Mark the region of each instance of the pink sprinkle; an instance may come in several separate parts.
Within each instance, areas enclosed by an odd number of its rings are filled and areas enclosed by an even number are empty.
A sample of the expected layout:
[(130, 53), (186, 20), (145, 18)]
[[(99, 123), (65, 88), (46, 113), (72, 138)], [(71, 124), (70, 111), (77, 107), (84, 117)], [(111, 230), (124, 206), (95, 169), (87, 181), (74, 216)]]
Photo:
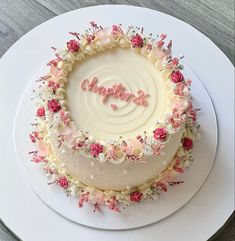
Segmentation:
[(163, 41), (167, 36), (167, 34), (161, 34), (160, 37)]
[(93, 21), (91, 21), (90, 24), (91, 26), (97, 29), (98, 27), (98, 25)]
[(167, 48), (170, 49), (172, 48), (172, 41), (171, 39), (167, 45)]
[(160, 48), (164, 45), (164, 41), (160, 40), (156, 42), (158, 43), (157, 44), (158, 48)]
[(118, 106), (115, 104), (111, 104), (111, 107), (114, 111), (118, 109)]
[(54, 81), (50, 80), (48, 82), (48, 86), (55, 94), (56, 90), (60, 87), (60, 84)]
[(39, 132), (37, 131), (33, 131), (35, 132), (32, 132), (29, 136), (32, 142), (32, 143), (36, 143), (36, 140), (40, 140), (43, 139), (39, 136)]

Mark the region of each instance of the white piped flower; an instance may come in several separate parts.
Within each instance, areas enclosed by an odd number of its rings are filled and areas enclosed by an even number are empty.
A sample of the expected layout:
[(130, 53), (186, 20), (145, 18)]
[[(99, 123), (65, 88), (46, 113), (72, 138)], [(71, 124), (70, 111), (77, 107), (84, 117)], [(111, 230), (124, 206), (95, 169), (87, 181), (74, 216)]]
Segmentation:
[(64, 49), (57, 49), (57, 54), (63, 59), (65, 59), (67, 55), (67, 51)]
[(157, 142), (154, 137), (150, 137), (149, 140), (149, 144), (151, 145), (155, 145)]
[(70, 191), (70, 193), (72, 197), (76, 197), (77, 193), (77, 189), (75, 185), (71, 185), (69, 189)]
[(112, 144), (111, 145), (115, 144), (116, 141), (114, 139), (110, 139), (109, 141), (108, 139), (108, 144)]
[(147, 155), (152, 155), (153, 153), (152, 147), (148, 145), (145, 145), (143, 151), (144, 154)]
[(106, 161), (107, 159), (107, 158), (104, 153), (100, 153), (98, 157), (100, 162), (102, 162), (102, 163)]

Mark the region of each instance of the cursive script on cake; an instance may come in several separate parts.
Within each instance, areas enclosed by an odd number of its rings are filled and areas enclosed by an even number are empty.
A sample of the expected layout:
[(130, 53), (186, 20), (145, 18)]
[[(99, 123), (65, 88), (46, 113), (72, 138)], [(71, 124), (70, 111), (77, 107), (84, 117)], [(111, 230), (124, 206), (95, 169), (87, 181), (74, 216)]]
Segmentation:
[(98, 80), (95, 76), (90, 82), (88, 79), (84, 79), (81, 84), (81, 89), (84, 91), (88, 91), (96, 93), (99, 95), (103, 96), (103, 103), (105, 103), (109, 97), (113, 97), (127, 102), (131, 101), (137, 105), (141, 105), (145, 107), (148, 105), (147, 98), (151, 95), (146, 93), (142, 90), (138, 90), (136, 94), (131, 93), (126, 91), (126, 89), (121, 83), (117, 84), (115, 84), (111, 87), (98, 86)]

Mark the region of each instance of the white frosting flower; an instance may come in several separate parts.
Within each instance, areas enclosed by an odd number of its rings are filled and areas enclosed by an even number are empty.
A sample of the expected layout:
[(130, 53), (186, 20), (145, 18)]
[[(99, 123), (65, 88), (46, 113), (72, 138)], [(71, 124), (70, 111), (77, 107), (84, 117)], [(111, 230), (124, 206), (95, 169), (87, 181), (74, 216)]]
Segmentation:
[(148, 145), (145, 145), (143, 151), (144, 154), (147, 155), (152, 155), (153, 153), (152, 147)]
[(106, 161), (107, 159), (107, 158), (104, 153), (100, 153), (98, 156), (100, 162), (102, 162), (102, 163)]
[(113, 139), (109, 139), (111, 140), (108, 140), (108, 144), (111, 144), (112, 145), (116, 143), (117, 142)]
[(72, 197), (76, 197), (77, 193), (77, 189), (75, 185), (72, 184), (69, 189), (70, 191), (70, 193)]

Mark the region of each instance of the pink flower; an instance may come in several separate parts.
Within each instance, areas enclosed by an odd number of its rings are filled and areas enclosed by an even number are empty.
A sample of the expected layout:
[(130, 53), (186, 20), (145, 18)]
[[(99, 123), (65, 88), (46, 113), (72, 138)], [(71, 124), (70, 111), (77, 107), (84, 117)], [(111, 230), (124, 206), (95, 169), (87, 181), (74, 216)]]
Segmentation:
[(118, 206), (119, 205), (119, 201), (114, 197), (111, 198), (111, 199), (107, 201), (108, 203), (108, 207), (112, 210), (118, 212), (120, 212), (120, 210)]
[(57, 78), (61, 76), (62, 74), (63, 76), (63, 69), (60, 69), (56, 67), (51, 67), (50, 72), (55, 78)]
[(161, 191), (167, 192), (167, 185), (163, 182), (159, 181), (155, 183), (156, 188), (160, 190)]
[(97, 212), (95, 211), (101, 212), (101, 208), (99, 203), (97, 201), (94, 205), (94, 209), (93, 212)]
[(54, 112), (58, 112), (61, 108), (61, 106), (58, 100), (54, 99), (50, 100), (48, 102), (48, 107), (49, 111)]
[(56, 90), (60, 87), (60, 84), (54, 81), (50, 80), (48, 82), (48, 86), (55, 94)]
[(118, 35), (123, 33), (122, 29), (121, 28), (119, 24), (119, 26), (117, 25), (113, 25), (112, 28), (111, 35), (115, 37), (118, 36)]
[(174, 90), (174, 92), (175, 94), (180, 96), (184, 96), (184, 92), (185, 84), (182, 82), (179, 83), (178, 82)]
[(177, 58), (173, 58), (172, 61), (172, 65), (177, 66), (179, 63), (179, 59)]
[(143, 195), (141, 192), (137, 191), (133, 192), (130, 196), (130, 200), (133, 202), (140, 202)]
[(185, 150), (189, 150), (192, 149), (193, 145), (193, 143), (192, 139), (185, 137), (182, 142), (183, 147)]
[(133, 48), (142, 48), (144, 43), (142, 36), (141, 36), (138, 34), (137, 34), (131, 38), (131, 43)]
[(87, 40), (88, 44), (92, 42), (95, 38), (95, 35), (89, 34), (86, 36), (86, 42)]
[(74, 150), (79, 150), (86, 146), (86, 142), (84, 141), (78, 141), (77, 144), (76, 142), (72, 148)]
[(61, 187), (65, 189), (69, 186), (69, 185), (68, 181), (66, 177), (61, 177), (57, 180), (57, 184)]
[(98, 204), (104, 204), (105, 202), (105, 196), (103, 192), (102, 191), (98, 191), (98, 189), (95, 194), (95, 199)]
[(155, 129), (153, 133), (154, 133), (154, 137), (156, 140), (160, 140), (161, 141), (165, 140), (167, 136), (167, 132), (166, 128), (161, 128), (163, 127)]
[(141, 156), (141, 151), (142, 153), (143, 146), (139, 139), (127, 139), (125, 142), (125, 146), (123, 147), (123, 151), (128, 155), (133, 156), (131, 155), (137, 156)]
[(72, 52), (76, 52), (80, 49), (80, 45), (78, 41), (74, 40), (69, 40), (71, 41), (67, 42), (67, 45), (68, 51), (74, 53)]
[(36, 143), (36, 140), (40, 140), (43, 138), (40, 137), (38, 132), (37, 131), (33, 131), (35, 132), (32, 132), (29, 136), (32, 142), (35, 143)]
[(161, 150), (163, 149), (164, 145), (160, 144), (157, 144), (152, 146), (153, 150), (153, 154), (158, 156), (159, 155), (161, 154)]
[(80, 208), (83, 207), (84, 202), (88, 202), (89, 198), (89, 192), (86, 192), (82, 194), (79, 199), (79, 203), (78, 204)]
[(97, 143), (93, 143), (92, 145), (91, 143), (90, 149), (90, 153), (93, 157), (97, 157), (99, 154), (103, 152), (103, 146), (101, 144)]
[(174, 117), (179, 118), (184, 113), (188, 106), (188, 102), (185, 100), (183, 99), (185, 98), (178, 98), (180, 99), (175, 99), (172, 105), (172, 115), (173, 113)]
[(177, 83), (181, 82), (182, 80), (183, 82), (184, 77), (182, 73), (178, 70), (176, 71), (175, 71), (171, 74), (171, 78), (172, 82)]
[(201, 110), (199, 109), (195, 109), (193, 106), (191, 100), (188, 105), (188, 107), (186, 111), (188, 117), (192, 119), (193, 122), (195, 122), (197, 118), (197, 111)]
[(35, 155), (34, 155), (31, 161), (35, 162), (36, 163), (47, 162), (47, 159), (46, 161), (45, 156)]
[(180, 164), (180, 159), (177, 159), (175, 164), (174, 167), (173, 167), (176, 172), (183, 174), (184, 172), (184, 171)]
[(152, 50), (152, 44), (147, 44), (146, 46), (146, 50)]
[(37, 111), (36, 116), (40, 117), (44, 117), (45, 115), (45, 108), (43, 107), (41, 107), (37, 109)]
[(171, 123), (172, 128), (175, 130), (177, 130), (181, 125), (182, 124), (185, 122), (185, 118), (182, 116), (180, 115), (184, 112), (181, 112), (185, 109), (181, 108), (182, 107), (184, 106), (181, 106), (179, 109), (179, 105), (176, 109), (176, 104), (178, 103), (175, 103), (174, 106), (174, 108), (171, 115), (168, 116), (167, 120), (170, 125)]
[(70, 119), (66, 112), (63, 110), (61, 110), (60, 115), (60, 117), (64, 124), (67, 125), (69, 124)]
[(172, 48), (172, 41), (171, 39), (167, 45), (167, 48), (170, 49)]
[(56, 59), (52, 59), (54, 60), (50, 60), (47, 64), (47, 66), (53, 67), (57, 67), (58, 63), (58, 60)]
[(163, 41), (167, 36), (167, 34), (161, 34), (160, 37)]
[(157, 40), (157, 44), (158, 48), (160, 48), (164, 45), (164, 41), (163, 40), (159, 40), (158, 42)]

